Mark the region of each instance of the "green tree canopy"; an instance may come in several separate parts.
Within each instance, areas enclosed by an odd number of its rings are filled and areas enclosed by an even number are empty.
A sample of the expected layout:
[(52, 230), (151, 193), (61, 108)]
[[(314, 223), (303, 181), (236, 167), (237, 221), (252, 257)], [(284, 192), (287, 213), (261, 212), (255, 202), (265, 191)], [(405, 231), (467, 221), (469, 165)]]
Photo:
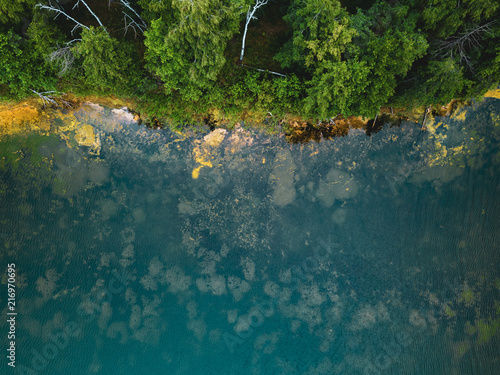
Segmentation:
[(359, 61), (361, 65), (369, 68), (369, 72), (366, 77), (366, 88), (357, 95), (358, 104), (352, 107), (350, 113), (366, 116), (375, 116), (382, 105), (386, 104), (394, 93), (399, 80), (405, 77), (415, 61), (426, 53), (428, 45), (424, 35), (416, 28), (417, 14), (410, 12), (409, 7), (400, 5), (391, 5), (382, 1), (378, 1), (367, 11), (358, 10), (357, 14), (352, 17), (352, 24), (357, 32), (357, 36), (349, 47), (348, 58)]
[(14, 24), (19, 22), (24, 17), (31, 13), (33, 8), (36, 3), (36, 0), (0, 0), (0, 24), (5, 24), (10, 23)]
[[(227, 42), (238, 29), (241, 14), (246, 11), (243, 1), (217, 0), (187, 1), (174, 0), (162, 2), (161, 17), (151, 21), (150, 27), (145, 33), (145, 42), (147, 67), (162, 80), (167, 93), (177, 89), (184, 98), (194, 100), (198, 99), (202, 93), (217, 77), (226, 60), (224, 54)], [(154, 9), (158, 9), (158, 4), (154, 4)]]
[[(500, 6), (499, 0), (463, 0), (459, 1), (453, 0), (417, 0), (415, 5), (420, 11), (420, 18), (419, 23), (424, 31), (428, 32), (432, 38), (446, 38), (456, 33), (464, 26), (481, 23), (495, 15)], [(411, 4), (414, 1), (406, 1)]]
[(415, 10), (419, 10), (417, 25), (425, 32), (429, 48), (426, 56), (417, 62), (406, 80), (400, 83), (397, 96), (392, 99), (399, 104), (407, 106), (416, 105), (443, 104), (449, 102), (453, 98), (468, 98), (480, 95), (500, 81), (499, 53), (498, 46), (500, 42), (500, 26), (498, 20), (500, 16), (500, 3), (495, 0), (466, 0), (458, 2), (447, 0), (441, 1), (425, 0), (411, 1), (406, 1)]
[(81, 41), (73, 48), (75, 55), (81, 59), (81, 66), (83, 67), (86, 84), (101, 91), (106, 91), (127, 93), (134, 89), (140, 80), (139, 71), (136, 60), (133, 55), (133, 46), (119, 41), (111, 36), (102, 28), (95, 28), (91, 26), (89, 29), (83, 29), (81, 35)]
[(25, 40), (11, 30), (6, 33), (0, 33), (0, 83), (7, 85), (12, 95), (20, 98), (32, 92), (29, 90), (44, 91), (55, 90), (57, 81), (54, 74), (54, 70), (49, 66), (44, 57), (34, 45), (34, 40)]
[(276, 57), (284, 68), (293, 67), (314, 71), (322, 61), (340, 61), (343, 52), (355, 33), (353, 29), (349, 27), (348, 13), (342, 8), (339, 0), (292, 0), (288, 13), (284, 18), (292, 29), (293, 33), (292, 37), (285, 45), (283, 49)]
[(358, 10), (356, 15), (349, 17), (341, 7), (339, 1), (331, 0), (327, 2), (311, 0), (293, 2), (287, 17), (293, 29), (292, 39), (278, 57), (286, 67), (300, 62), (311, 76), (306, 82), (307, 96), (304, 100), (304, 108), (307, 113), (323, 118), (332, 117), (340, 113), (347, 116), (353, 114), (368, 116), (374, 116), (393, 94), (399, 78), (404, 77), (416, 59), (424, 54), (428, 46), (424, 36), (416, 30), (417, 16), (409, 13), (409, 8), (399, 5), (393, 6), (381, 1), (377, 2), (367, 11)]

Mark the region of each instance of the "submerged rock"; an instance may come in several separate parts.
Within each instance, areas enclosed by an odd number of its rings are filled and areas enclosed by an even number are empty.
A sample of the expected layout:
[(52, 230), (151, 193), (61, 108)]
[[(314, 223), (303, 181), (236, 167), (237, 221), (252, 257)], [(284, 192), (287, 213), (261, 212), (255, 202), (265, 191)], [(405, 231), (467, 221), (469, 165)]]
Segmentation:
[(90, 147), (92, 153), (96, 154), (100, 154), (101, 144), (100, 135), (94, 132), (94, 128), (91, 125), (85, 124), (76, 129), (75, 140), (80, 146), (85, 146)]
[(319, 186), (315, 194), (316, 197), (322, 202), (325, 207), (330, 207), (334, 204), (335, 200), (346, 201), (344, 200), (350, 199), (356, 196), (358, 191), (358, 187), (356, 182), (352, 176), (348, 173), (332, 167), (324, 179), (320, 180)]
[(293, 161), (291, 153), (287, 148), (279, 151), (274, 161), (274, 167), (269, 178), (269, 182), (273, 187), (273, 203), (278, 206), (285, 206), (293, 202), (296, 197), (296, 189), (294, 183), (294, 174), (296, 169), (296, 165)]

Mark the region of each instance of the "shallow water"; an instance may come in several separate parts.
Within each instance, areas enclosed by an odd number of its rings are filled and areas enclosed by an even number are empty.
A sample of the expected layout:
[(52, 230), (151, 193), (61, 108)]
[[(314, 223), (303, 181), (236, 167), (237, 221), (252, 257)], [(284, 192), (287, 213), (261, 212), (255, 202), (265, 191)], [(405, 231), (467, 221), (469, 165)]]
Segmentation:
[[(16, 281), (15, 370), (19, 374), (448, 374), (500, 374), (500, 280), (499, 243), (500, 99), (487, 99), (448, 118), (429, 119), (427, 133), (410, 123), (368, 136), (358, 130), (341, 139), (298, 145), (287, 144), (284, 139), (242, 130), (186, 135), (146, 129), (136, 124), (128, 113), (89, 105), (73, 112), (53, 114), (34, 129), (2, 136), (0, 144), (0, 236), (2, 272), (1, 314), (7, 318), (7, 264), (15, 264)], [(1, 318), (2, 342), (7, 343), (8, 322)], [(0, 366), (9, 367), (5, 355)]]

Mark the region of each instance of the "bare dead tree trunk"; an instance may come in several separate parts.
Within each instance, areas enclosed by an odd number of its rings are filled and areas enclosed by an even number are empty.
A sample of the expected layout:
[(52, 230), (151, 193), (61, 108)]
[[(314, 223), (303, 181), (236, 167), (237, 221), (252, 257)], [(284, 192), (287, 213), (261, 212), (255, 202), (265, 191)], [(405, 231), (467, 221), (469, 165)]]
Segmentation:
[[(74, 28), (71, 31), (72, 34), (76, 28), (80, 27), (84, 28), (90, 31), (90, 28), (77, 21), (77, 20), (68, 15), (65, 11), (57, 7), (52, 5), (49, 0), (49, 5), (40, 4), (39, 2), (35, 7), (52, 11), (57, 13), (56, 17), (61, 14), (76, 24)], [(107, 34), (106, 29), (100, 20), (97, 16), (91, 9), (84, 0), (78, 0), (76, 4), (73, 7), (73, 9), (78, 6), (80, 2), (81, 2), (97, 21)]]
[(242, 45), (240, 57), (240, 63), (243, 59), (245, 47), (245, 42), (249, 24), (252, 19), (256, 19), (256, 17), (254, 17), (255, 12), (261, 7), (267, 4), (269, 0), (256, 0), (256, 2), (252, 10), (250, 5), (246, 16), (246, 20), (244, 32), (242, 41)]
[(126, 35), (130, 27), (134, 31), (135, 35), (136, 36), (137, 36), (137, 32), (136, 28), (140, 30), (141, 33), (144, 33), (144, 29), (129, 15), (125, 12), (121, 12), (124, 14), (124, 24), (125, 22), (124, 31), (124, 35)]

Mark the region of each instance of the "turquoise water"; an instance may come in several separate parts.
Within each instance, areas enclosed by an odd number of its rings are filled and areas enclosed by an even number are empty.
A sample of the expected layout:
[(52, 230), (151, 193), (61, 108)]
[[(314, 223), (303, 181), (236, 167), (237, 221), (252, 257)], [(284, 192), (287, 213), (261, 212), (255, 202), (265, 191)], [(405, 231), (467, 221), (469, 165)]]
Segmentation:
[[(412, 123), (386, 129), (369, 137), (355, 130), (347, 137), (307, 144), (287, 144), (283, 138), (242, 130), (185, 135), (147, 129), (135, 123), (127, 112), (89, 106), (52, 118), (50, 130), (3, 136), (0, 143), (0, 235), (2, 275), (1, 312), (7, 318), (7, 264), (16, 264), (16, 367), (12, 369), (4, 355), (1, 374), (468, 374), (500, 374), (500, 233), (499, 228), (500, 198), (500, 100), (487, 99), (448, 118), (431, 119), (426, 133)], [(2, 349), (7, 342), (8, 322), (1, 318)]]

